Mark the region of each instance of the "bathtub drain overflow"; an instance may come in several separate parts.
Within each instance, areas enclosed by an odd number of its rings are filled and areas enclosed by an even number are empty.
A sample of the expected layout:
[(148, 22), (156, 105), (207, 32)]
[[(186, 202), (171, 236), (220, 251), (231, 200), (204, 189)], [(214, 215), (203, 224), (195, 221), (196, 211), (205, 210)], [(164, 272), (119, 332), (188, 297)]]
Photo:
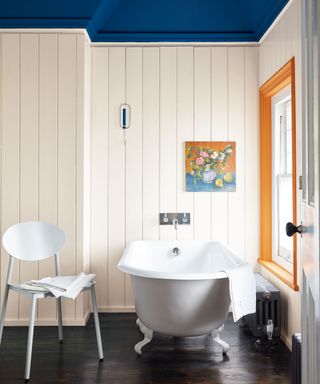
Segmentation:
[(173, 251), (171, 251), (173, 256), (177, 256), (180, 255), (181, 252), (179, 248), (177, 247), (176, 247), (171, 250)]

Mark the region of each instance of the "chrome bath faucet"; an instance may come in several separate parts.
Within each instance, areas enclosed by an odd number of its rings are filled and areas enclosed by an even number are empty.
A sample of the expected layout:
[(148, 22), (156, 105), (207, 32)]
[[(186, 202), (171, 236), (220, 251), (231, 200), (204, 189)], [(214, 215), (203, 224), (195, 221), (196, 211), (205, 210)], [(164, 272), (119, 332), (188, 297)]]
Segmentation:
[(172, 220), (172, 225), (173, 225), (175, 230), (179, 229), (178, 228), (178, 218), (176, 217), (175, 216)]
[(160, 213), (159, 216), (159, 224), (162, 225), (172, 225), (176, 231), (178, 229), (178, 225), (190, 225), (190, 213), (185, 212), (183, 213)]

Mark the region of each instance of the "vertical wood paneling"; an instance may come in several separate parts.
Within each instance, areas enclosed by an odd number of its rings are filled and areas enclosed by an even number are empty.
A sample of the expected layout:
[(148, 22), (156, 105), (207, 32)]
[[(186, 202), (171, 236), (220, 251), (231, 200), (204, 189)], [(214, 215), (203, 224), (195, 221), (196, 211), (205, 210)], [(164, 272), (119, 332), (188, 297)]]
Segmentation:
[[(58, 65), (59, 69), (58, 74), (58, 186), (58, 225), (65, 231), (67, 240), (65, 245), (61, 253), (61, 268), (64, 274), (76, 274), (76, 258), (75, 254), (76, 242), (76, 201), (75, 197), (76, 191), (76, 144), (77, 140), (76, 135), (77, 115), (76, 111), (77, 77), (77, 71), (75, 70), (77, 62), (76, 36), (72, 35), (59, 35), (58, 40)], [(75, 319), (75, 303), (71, 301), (63, 301), (63, 309), (65, 318)]]
[(92, 51), (92, 95), (91, 146), (91, 223), (91, 272), (96, 274), (98, 283), (96, 287), (99, 307), (105, 307), (108, 305), (107, 286), (107, 269), (108, 265), (107, 254), (107, 222), (108, 212), (107, 208), (108, 198), (108, 99), (108, 49), (93, 48)]
[[(177, 172), (176, 168), (177, 158), (176, 148), (177, 142), (177, 114), (176, 110), (177, 106), (177, 48), (173, 47), (164, 47), (160, 49), (160, 212), (176, 212), (177, 204), (176, 198), (177, 188)], [(160, 239), (176, 239), (176, 232), (172, 226), (160, 226)]]
[(259, 69), (260, 86), (266, 81), (278, 70), (289, 61), (292, 56), (296, 56), (296, 61), (299, 61), (301, 56), (300, 48), (301, 38), (301, 22), (300, 18), (301, 14), (301, 0), (295, 0), (283, 16), (279, 22), (265, 39), (259, 49), (260, 60)]
[[(257, 59), (251, 48), (168, 47), (154, 48), (92, 48), (92, 62), (91, 203), (91, 270), (97, 274), (98, 305), (103, 309), (129, 308), (133, 303), (129, 281), (116, 267), (127, 241), (138, 239), (179, 238), (215, 239), (230, 243), (237, 253), (244, 252), (246, 245), (248, 258), (252, 258), (255, 244), (248, 245), (248, 227), (251, 220), (257, 219), (252, 208), (245, 208), (256, 197), (254, 188), (247, 192), (253, 179), (245, 175), (253, 170), (252, 156), (246, 155), (244, 149), (254, 144), (256, 105), (252, 102), (254, 81), (257, 75), (254, 66)], [(46, 34), (23, 36), (21, 48), (21, 94), (20, 89), (20, 51), (19, 34), (3, 35), (2, 54), (2, 212), (2, 230), (19, 221), (21, 208), (21, 219), (39, 216), (40, 220), (56, 223), (66, 231), (67, 243), (61, 255), (63, 273), (76, 273), (89, 263), (83, 259), (83, 221), (84, 189), (83, 135), (85, 100), (85, 63), (83, 36)], [(237, 140), (238, 157), (237, 167), (238, 190), (235, 194), (203, 193), (194, 194), (185, 192), (184, 157), (184, 140), (228, 140)], [(172, 227), (158, 227), (159, 211), (191, 211), (192, 226), (174, 231)], [(119, 121), (119, 106), (126, 101), (132, 106), (132, 123), (125, 147)], [(70, 321), (80, 318), (84, 312), (83, 301), (78, 301), (76, 307), (73, 301), (64, 306), (64, 317)], [(56, 316), (54, 303), (44, 302), (39, 307), (39, 318), (48, 321)], [(39, 264), (39, 277), (53, 274), (53, 263), (49, 260)], [(18, 319), (18, 296), (10, 301), (9, 318)], [(2, 285), (7, 263), (6, 256), (1, 259)], [(32, 269), (21, 270), (21, 280), (33, 275)], [(23, 302), (20, 307), (21, 317), (27, 317)], [(20, 278), (17, 265), (14, 278)], [(237, 234), (239, 221), (244, 223)], [(21, 115), (25, 116), (20, 128)], [(27, 67), (32, 76), (27, 77)], [(26, 89), (33, 96), (27, 97)]]
[[(39, 220), (54, 224), (57, 224), (57, 69), (57, 35), (53, 34), (51, 35), (41, 34), (39, 44), (39, 166)], [(38, 317), (42, 319), (51, 319), (56, 317), (56, 308), (54, 300), (39, 300)], [(55, 273), (54, 266), (54, 262), (51, 258), (43, 261), (39, 262), (39, 277), (51, 276)]]
[[(217, 141), (228, 141), (228, 48), (222, 47), (216, 47), (212, 48), (211, 79), (211, 85), (212, 95), (211, 99), (212, 117), (212, 126), (211, 130), (212, 140)], [(211, 193), (211, 205), (212, 203), (211, 218), (212, 222), (211, 235), (213, 240), (220, 241), (226, 244), (228, 243), (228, 218), (228, 193), (220, 192), (222, 193)]]
[[(84, 36), (75, 34), (57, 35), (53, 33), (6, 33), (1, 36), (1, 123), (2, 130), (1, 185), (1, 228), (2, 234), (8, 227), (21, 221), (40, 220), (59, 225), (66, 233), (67, 241), (61, 255), (62, 261), (62, 274), (73, 274), (83, 269), (84, 263), (83, 252), (84, 162), (84, 112), (85, 108), (84, 93), (85, 75)], [(34, 278), (54, 275), (54, 259), (50, 258), (39, 263), (16, 263), (13, 275), (13, 282), (23, 282)], [(9, 324), (26, 324), (29, 314), (30, 300), (11, 292), (8, 311), (6, 318)], [(68, 323), (83, 322), (86, 308), (81, 297), (75, 302), (64, 303), (64, 320)], [(55, 324), (56, 312), (54, 300), (41, 300), (38, 306), (38, 320), (43, 324)], [(2, 248), (1, 259), (1, 284), (3, 288), (8, 261), (8, 257)]]
[(244, 104), (245, 91), (244, 86), (244, 48), (238, 48), (228, 49), (228, 135), (230, 141), (236, 141), (236, 155), (237, 177), (237, 183), (236, 192), (229, 193), (229, 244), (241, 257), (245, 257), (245, 177), (251, 177), (245, 174), (244, 163), (244, 134), (245, 118), (244, 113), (245, 109)]
[(284, 32), (284, 27), (285, 25), (283, 23), (279, 23), (278, 33), (276, 35), (276, 42), (277, 40), (276, 47), (276, 57), (280, 58), (280, 61), (283, 62), (284, 55), (285, 51)]
[(257, 212), (259, 211), (259, 163), (251, 159), (258, 159), (259, 155), (259, 143), (257, 127), (258, 123), (258, 48), (245, 48), (245, 101), (245, 124), (244, 147), (244, 158), (245, 202), (245, 253), (247, 261), (254, 265), (257, 258), (257, 250), (259, 247), (259, 225)]
[[(84, 87), (82, 96), (84, 101), (83, 122), (83, 200), (83, 255), (82, 253), (83, 261), (83, 268), (84, 272), (89, 273), (90, 271), (90, 255), (91, 219), (91, 99), (91, 81), (92, 71), (91, 54), (92, 52), (90, 42), (86, 39), (84, 39)], [(86, 317), (91, 307), (90, 293), (88, 291), (83, 294), (83, 317)], [(80, 130), (81, 127), (78, 122), (78, 127)], [(78, 108), (78, 113), (82, 112)], [(78, 155), (82, 154), (81, 153), (80, 149)]]
[[(284, 28), (284, 32), (285, 48), (284, 53), (285, 57), (290, 57), (292, 53), (292, 38), (290, 28), (290, 24), (288, 23), (286, 23)], [(288, 10), (288, 16), (294, 23), (295, 21), (295, 17), (294, 10), (295, 12), (295, 7), (290, 7)], [(298, 24), (296, 29), (298, 30)], [(293, 33), (294, 35), (294, 30)]]
[[(143, 69), (142, 64), (142, 48), (126, 48), (126, 101), (131, 107), (132, 112), (131, 119), (131, 125), (127, 132), (126, 139), (126, 188), (125, 192), (126, 200), (126, 243), (134, 240), (138, 240), (142, 239), (142, 199), (143, 195), (142, 188), (143, 181), (142, 166), (142, 73)], [(130, 276), (125, 274), (125, 306), (134, 306), (134, 301), (131, 285)]]
[[(194, 141), (211, 141), (211, 48), (195, 48), (194, 51)], [(211, 235), (211, 197), (209, 192), (194, 193), (194, 236), (196, 240), (210, 239)]]
[[(2, 150), (3, 146), (2, 139), (2, 112), (1, 112), (0, 113), (0, 149), (1, 147), (0, 156), (0, 195), (1, 209), (2, 207)], [(3, 280), (2, 261), (5, 256), (2, 245), (1, 243), (0, 250), (0, 300), (2, 300), (3, 296)], [(2, 101), (2, 34), (0, 34), (0, 61), (1, 65), (0, 72), (0, 102), (1, 110), (2, 111), (3, 106)], [(2, 236), (2, 226), (3, 220), (4, 219), (0, 218), (0, 233)]]
[[(302, 6), (301, 1), (295, 1), (292, 7), (292, 24), (290, 24), (298, 27), (293, 29), (292, 37), (291, 56), (295, 56), (295, 75), (296, 97), (296, 139), (297, 143), (302, 143), (302, 74), (301, 70), (302, 66), (302, 58), (301, 54), (302, 50), (301, 35), (302, 37), (301, 24), (300, 22), (301, 18)], [(296, 169), (297, 175), (302, 175), (302, 150), (301, 145), (296, 145), (296, 156), (297, 160)], [(301, 210), (297, 208), (297, 223), (301, 222)], [(300, 266), (300, 248), (298, 245), (297, 250), (297, 262)], [(300, 278), (300, 268), (297, 268), (297, 281), (301, 281)], [(297, 321), (294, 317), (293, 319), (293, 325), (290, 329), (295, 329)], [(298, 184), (297, 187), (297, 196), (299, 196)], [(295, 313), (295, 308), (290, 309)], [(300, 319), (298, 319), (299, 324)]]
[[(20, 119), (20, 222), (38, 220), (38, 47), (39, 39), (37, 34), (22, 34), (20, 38)], [(38, 263), (28, 263), (20, 262), (20, 282), (24, 282), (38, 277)], [(22, 295), (20, 297), (19, 318), (26, 319), (29, 317), (30, 298)]]
[(144, 48), (143, 51), (143, 104), (142, 119), (143, 131), (142, 135), (143, 145), (143, 197), (142, 201), (143, 207), (143, 239), (159, 239), (159, 227), (158, 223), (159, 207), (159, 187), (160, 183), (159, 168), (159, 99), (159, 48)]
[[(75, 140), (76, 149), (75, 164), (76, 174), (75, 195), (76, 199), (75, 212), (75, 273), (77, 274), (84, 271), (84, 264), (83, 260), (84, 256), (83, 251), (84, 230), (83, 225), (84, 215), (83, 217), (84, 205), (84, 156), (84, 119), (85, 107), (84, 103), (85, 69), (85, 52), (84, 35), (76, 35), (76, 107), (76, 135)], [(76, 319), (82, 319), (84, 315), (83, 294), (82, 294), (75, 300), (76, 312)]]
[[(131, 292), (128, 293), (128, 282), (116, 268), (126, 241), (144, 239), (192, 239), (214, 239), (227, 243), (230, 236), (230, 244), (238, 254), (244, 255), (247, 239), (253, 234), (248, 222), (258, 220), (254, 205), (257, 200), (257, 184), (252, 188), (250, 182), (256, 183), (255, 176), (245, 178), (245, 172), (254, 172), (258, 149), (255, 143), (257, 136), (257, 100), (252, 99), (257, 91), (257, 57), (256, 48), (248, 48), (248, 58), (245, 62), (245, 48), (207, 47), (169, 47), (125, 48), (113, 48), (98, 48), (105, 52), (109, 49), (109, 84), (105, 85), (104, 76), (100, 77), (105, 57), (102, 53), (97, 54), (92, 70), (93, 81), (92, 138), (92, 172), (94, 172), (92, 188), (92, 219), (100, 217), (96, 225), (105, 228), (107, 221), (113, 228), (109, 228), (108, 265), (108, 290), (109, 302), (100, 304), (103, 310), (129, 309), (132, 304)], [(234, 193), (185, 193), (184, 142), (193, 139), (198, 141), (233, 140), (237, 141), (238, 155), (237, 167), (238, 179), (238, 190)], [(191, 212), (192, 226), (180, 227), (176, 233), (172, 227), (158, 226), (159, 212)], [(122, 134), (119, 124), (119, 106), (126, 100), (132, 107), (132, 123), (127, 133), (126, 153), (122, 142)], [(104, 124), (106, 109), (103, 105), (107, 97), (105, 91), (109, 96), (109, 164), (105, 163), (102, 143), (103, 137), (95, 139)], [(108, 182), (110, 211), (105, 216), (103, 205), (94, 199), (100, 192), (102, 200), (104, 193), (97, 179), (105, 176), (105, 172), (109, 172)], [(247, 248), (248, 258), (254, 266), (257, 255), (257, 245), (254, 240)], [(104, 259), (95, 254), (95, 241), (92, 237), (92, 256), (97, 268), (104, 268)], [(252, 151), (245, 156), (244, 146), (253, 146)], [(248, 219), (246, 215), (249, 199), (253, 204), (248, 209)], [(98, 286), (106, 283), (98, 277)], [(117, 158), (117, 168), (112, 165)], [(247, 197), (246, 188), (251, 188)]]
[(124, 284), (125, 275), (116, 268), (125, 245), (125, 146), (123, 139), (123, 135), (119, 120), (119, 111), (120, 105), (124, 103), (125, 99), (125, 48), (109, 48), (109, 96), (108, 100), (109, 104), (109, 145), (108, 149), (109, 163), (108, 205), (109, 209), (108, 224), (108, 298), (109, 306), (114, 307), (123, 306), (125, 293)]
[[(1, 107), (2, 119), (2, 210), (1, 214), (2, 226), (2, 231), (19, 222), (20, 210), (20, 186), (19, 182), (20, 160), (20, 36), (17, 34), (2, 34), (2, 109)], [(19, 298), (15, 293), (10, 294), (6, 319), (18, 319), (19, 313)], [(2, 248), (1, 261), (1, 277), (2, 289), (5, 282), (8, 261), (8, 256)], [(19, 263), (15, 262), (12, 278), (12, 282), (19, 282)]]
[(177, 86), (178, 84), (177, 93), (177, 164), (177, 212), (190, 212), (191, 216), (191, 226), (180, 226), (177, 233), (178, 239), (193, 239), (194, 223), (193, 204), (194, 194), (185, 191), (185, 169), (184, 165), (185, 161), (185, 141), (193, 141), (193, 133), (194, 129), (193, 124), (193, 47), (180, 47), (178, 50), (177, 77), (178, 75)]

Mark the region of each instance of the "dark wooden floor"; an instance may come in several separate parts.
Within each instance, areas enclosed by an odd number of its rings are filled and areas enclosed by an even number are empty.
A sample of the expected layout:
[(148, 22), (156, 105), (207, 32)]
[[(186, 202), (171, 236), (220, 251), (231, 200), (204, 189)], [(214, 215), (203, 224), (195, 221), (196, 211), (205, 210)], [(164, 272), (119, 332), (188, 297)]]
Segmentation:
[[(227, 358), (223, 359), (219, 346), (214, 345), (209, 337), (201, 337), (184, 339), (167, 337), (156, 335), (153, 341), (145, 347), (142, 358), (137, 357), (133, 349), (134, 344), (142, 338), (135, 324), (135, 314), (104, 314), (100, 316), (105, 358), (99, 366), (97, 355), (93, 323), (92, 318), (86, 327), (65, 327), (65, 343), (60, 346), (56, 339), (57, 331), (54, 327), (37, 327), (35, 333), (34, 352), (31, 373), (31, 384), (64, 383), (148, 384), (206, 384), (285, 384), (290, 383), (291, 354), (281, 342), (275, 351), (268, 354), (258, 353), (253, 346), (254, 338), (239, 324), (234, 324), (230, 317), (227, 322), (222, 337), (232, 346)], [(0, 384), (23, 383), (24, 366), (27, 332), (26, 328), (5, 328), (3, 341), (0, 350)]]

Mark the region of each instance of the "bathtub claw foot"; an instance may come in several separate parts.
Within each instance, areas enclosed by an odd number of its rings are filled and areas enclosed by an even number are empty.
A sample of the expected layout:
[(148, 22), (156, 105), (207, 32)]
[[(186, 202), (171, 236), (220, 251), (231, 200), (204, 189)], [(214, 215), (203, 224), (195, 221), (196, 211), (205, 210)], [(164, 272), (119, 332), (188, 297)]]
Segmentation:
[(143, 354), (142, 353), (142, 348), (152, 340), (153, 336), (153, 331), (147, 327), (138, 319), (137, 319), (136, 323), (140, 329), (141, 333), (144, 335), (144, 339), (135, 345), (134, 348), (135, 352), (139, 355)]
[(224, 325), (221, 326), (221, 327), (216, 330), (213, 331), (211, 335), (212, 335), (213, 341), (220, 345), (223, 349), (223, 356), (226, 356), (227, 352), (231, 349), (230, 348), (229, 344), (220, 338), (220, 332), (222, 332), (224, 328)]

